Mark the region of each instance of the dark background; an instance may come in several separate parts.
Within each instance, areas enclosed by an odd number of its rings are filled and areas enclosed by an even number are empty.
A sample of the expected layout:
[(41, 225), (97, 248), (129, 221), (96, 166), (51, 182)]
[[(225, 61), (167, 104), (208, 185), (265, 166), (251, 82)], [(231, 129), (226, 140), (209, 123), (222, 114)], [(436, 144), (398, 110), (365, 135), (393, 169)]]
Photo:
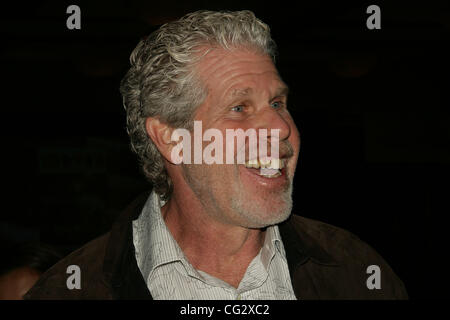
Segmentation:
[[(144, 0), (102, 1), (36, 1), (32, 3), (2, 4), (0, 65), (1, 75), (1, 160), (2, 178), (0, 236), (2, 246), (36, 240), (55, 245), (67, 253), (108, 230), (118, 213), (139, 193), (149, 188), (129, 148), (125, 125), (125, 114), (118, 89), (120, 81), (127, 69), (129, 55), (140, 39), (164, 23), (196, 9), (249, 9), (271, 26), (273, 36), (279, 47), (278, 67), (282, 76), (291, 88), (290, 107), (302, 136), (302, 145), (295, 183), (295, 205), (300, 214), (350, 230), (377, 250), (405, 283), (412, 299), (448, 297), (446, 217), (450, 212), (448, 203), (450, 156), (449, 70), (450, 11), (448, 1), (411, 3), (297, 1), (293, 3), (278, 1), (269, 3), (234, 1), (212, 3), (206, 0), (182, 2)], [(66, 8), (73, 3), (81, 7), (81, 30), (68, 30)], [(372, 3), (381, 7), (381, 30), (368, 30), (366, 9)]]

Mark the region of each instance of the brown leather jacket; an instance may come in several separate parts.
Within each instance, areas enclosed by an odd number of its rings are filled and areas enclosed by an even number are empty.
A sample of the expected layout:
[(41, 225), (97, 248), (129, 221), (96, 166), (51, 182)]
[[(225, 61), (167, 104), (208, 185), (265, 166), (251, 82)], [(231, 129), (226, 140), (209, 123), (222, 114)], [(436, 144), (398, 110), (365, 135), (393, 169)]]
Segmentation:
[[(293, 288), (298, 299), (408, 299), (407, 292), (402, 282), (380, 255), (354, 235), (342, 229), (317, 221), (293, 215), (286, 221), (279, 225), (281, 235), (286, 252)], [(132, 240), (132, 221), (138, 217), (149, 194), (145, 193), (131, 203), (115, 223), (110, 232), (90, 242), (60, 261), (46, 272), (26, 295), (24, 299), (153, 299), (137, 265)], [(81, 289), (68, 289), (66, 282), (69, 276), (66, 269), (71, 265), (78, 265), (81, 271)], [(366, 282), (370, 275), (366, 272), (369, 265), (379, 265), (381, 278), (381, 289), (368, 289)]]

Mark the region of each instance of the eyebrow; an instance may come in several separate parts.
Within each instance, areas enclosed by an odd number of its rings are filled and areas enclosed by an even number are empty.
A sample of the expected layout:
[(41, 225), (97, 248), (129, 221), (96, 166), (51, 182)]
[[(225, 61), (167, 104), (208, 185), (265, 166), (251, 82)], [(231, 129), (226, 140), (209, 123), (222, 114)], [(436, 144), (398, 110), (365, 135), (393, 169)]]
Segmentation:
[(281, 86), (277, 89), (275, 93), (275, 97), (282, 96), (287, 96), (289, 92), (289, 87), (287, 85), (283, 84), (283, 86)]
[(238, 89), (236, 89), (232, 90), (229, 96), (231, 98), (240, 97), (248, 95), (253, 91), (253, 89), (249, 87), (243, 89), (242, 88)]
[[(230, 94), (227, 96), (228, 98), (243, 97), (249, 95), (253, 90), (252, 88), (248, 87), (246, 88), (241, 88), (232, 90)], [(283, 84), (282, 86), (278, 87), (278, 88), (275, 92), (275, 93), (274, 97), (285, 96), (287, 96), (289, 92), (289, 89), (287, 85)]]

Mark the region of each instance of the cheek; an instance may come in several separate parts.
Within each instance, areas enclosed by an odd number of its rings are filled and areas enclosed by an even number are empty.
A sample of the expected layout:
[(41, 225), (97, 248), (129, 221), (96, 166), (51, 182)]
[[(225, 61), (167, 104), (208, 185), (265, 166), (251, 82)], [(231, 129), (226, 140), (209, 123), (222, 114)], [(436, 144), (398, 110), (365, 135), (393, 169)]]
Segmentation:
[(290, 135), (288, 139), (291, 144), (294, 150), (294, 152), (298, 152), (300, 148), (300, 141), (301, 141), (300, 137), (300, 133), (295, 123), (291, 117), (289, 122), (290, 130)]
[(293, 169), (294, 171), (297, 165), (299, 154), (301, 146), (301, 141), (300, 134), (297, 128), (294, 124), (291, 130), (291, 134), (289, 138), (288, 139), (293, 149), (294, 154), (292, 158), (296, 160), (292, 163), (293, 165)]
[(301, 141), (300, 134), (297, 128), (295, 128), (294, 140), (294, 144), (293, 146), (295, 151), (298, 152), (299, 152), (301, 144)]
[(221, 184), (225, 184), (228, 181), (232, 180), (236, 178), (238, 173), (238, 169), (236, 165), (222, 164), (205, 165), (198, 167), (198, 171), (200, 175), (207, 176), (209, 181), (215, 181)]

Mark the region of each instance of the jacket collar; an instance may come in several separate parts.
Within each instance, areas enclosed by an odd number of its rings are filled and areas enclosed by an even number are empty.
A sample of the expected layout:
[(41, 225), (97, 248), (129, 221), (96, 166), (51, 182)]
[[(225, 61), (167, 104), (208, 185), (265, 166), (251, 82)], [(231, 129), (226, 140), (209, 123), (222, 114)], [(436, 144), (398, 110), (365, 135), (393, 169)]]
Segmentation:
[(302, 218), (292, 214), (289, 219), (279, 225), (279, 227), (283, 243), (285, 247), (288, 264), (290, 270), (294, 270), (294, 269), (310, 260), (314, 263), (327, 266), (339, 266), (338, 262), (333, 258), (319, 242), (310, 236), (306, 230), (306, 226), (301, 223)]
[[(134, 200), (123, 212), (116, 221), (111, 229), (104, 260), (103, 267), (103, 281), (112, 288), (114, 299), (152, 299), (145, 280), (143, 278), (136, 261), (132, 236), (132, 221), (138, 218), (151, 192), (147, 191)], [(278, 225), (285, 250), (291, 276), (291, 280), (296, 269), (308, 261), (322, 265), (335, 266), (338, 264), (317, 241), (308, 235), (302, 223), (299, 223), (298, 218), (292, 215), (289, 219)]]
[(146, 201), (151, 191), (139, 195), (120, 215), (112, 227), (106, 249), (103, 267), (103, 279), (106, 285), (111, 287), (113, 294), (113, 299), (152, 299), (151, 295), (139, 269), (136, 261), (132, 236), (132, 221), (139, 216)]

